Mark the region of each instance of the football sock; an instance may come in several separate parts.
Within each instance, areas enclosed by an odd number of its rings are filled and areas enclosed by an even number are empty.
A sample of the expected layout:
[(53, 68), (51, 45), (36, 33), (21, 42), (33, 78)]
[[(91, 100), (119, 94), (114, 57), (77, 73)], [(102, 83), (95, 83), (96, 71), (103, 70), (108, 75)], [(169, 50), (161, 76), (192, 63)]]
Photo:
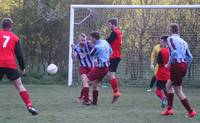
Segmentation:
[(20, 96), (22, 100), (23, 100), (27, 107), (27, 108), (32, 107), (32, 104), (28, 91), (22, 91), (21, 93), (20, 91)]
[(116, 93), (118, 92), (118, 82), (116, 78), (115, 79), (111, 79), (110, 82), (113, 89), (113, 92)]
[(174, 97), (174, 93), (168, 93), (167, 96), (168, 106), (168, 110), (170, 110), (173, 106)]
[(97, 105), (98, 97), (99, 91), (97, 90), (93, 90), (93, 105)]
[(89, 87), (84, 87), (83, 90), (83, 95), (84, 97), (83, 98), (84, 102), (88, 102), (89, 100)]
[(151, 80), (150, 87), (151, 88), (153, 88), (154, 84), (155, 84), (156, 78), (154, 75)]
[(160, 99), (161, 100), (162, 100), (164, 96), (162, 90), (160, 88), (156, 88), (156, 94)]
[(79, 98), (80, 99), (83, 97), (84, 93), (84, 89), (82, 87)]
[(186, 110), (190, 113), (193, 111), (191, 105), (189, 103), (187, 98), (186, 98), (182, 100), (181, 101), (182, 105), (184, 106)]

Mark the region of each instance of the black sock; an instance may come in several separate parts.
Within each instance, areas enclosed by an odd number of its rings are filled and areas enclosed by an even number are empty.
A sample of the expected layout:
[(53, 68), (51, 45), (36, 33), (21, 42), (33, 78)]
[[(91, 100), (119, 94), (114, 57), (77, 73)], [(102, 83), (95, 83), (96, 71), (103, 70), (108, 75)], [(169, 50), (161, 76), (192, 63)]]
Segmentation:
[(151, 80), (150, 87), (150, 88), (154, 88), (153, 87), (156, 81), (156, 77), (154, 75)]

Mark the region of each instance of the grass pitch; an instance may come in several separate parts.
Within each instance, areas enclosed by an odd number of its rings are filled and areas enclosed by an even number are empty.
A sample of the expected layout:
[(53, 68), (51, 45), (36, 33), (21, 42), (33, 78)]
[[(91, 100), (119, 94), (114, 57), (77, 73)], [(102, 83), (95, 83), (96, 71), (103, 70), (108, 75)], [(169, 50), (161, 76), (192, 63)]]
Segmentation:
[[(175, 99), (175, 107), (176, 115), (167, 117), (160, 115), (161, 108), (160, 107), (160, 102), (153, 92), (147, 93), (145, 88), (125, 87), (121, 88), (123, 94), (117, 103), (111, 106), (112, 93), (111, 88), (105, 88), (101, 89), (98, 106), (83, 106), (75, 102), (75, 98), (79, 95), (80, 87), (71, 87), (69, 88), (64, 85), (26, 85), (30, 92), (32, 98), (33, 104), (41, 113), (37, 116), (32, 116), (27, 112), (23, 103), (20, 99), (17, 92), (13, 86), (5, 84), (0, 84), (0, 123), (200, 123), (200, 116), (190, 119), (185, 117), (185, 110), (177, 99), (177, 96)], [(185, 89), (185, 92), (191, 101), (197, 112), (199, 112), (200, 106), (200, 100), (199, 95), (200, 89)]]

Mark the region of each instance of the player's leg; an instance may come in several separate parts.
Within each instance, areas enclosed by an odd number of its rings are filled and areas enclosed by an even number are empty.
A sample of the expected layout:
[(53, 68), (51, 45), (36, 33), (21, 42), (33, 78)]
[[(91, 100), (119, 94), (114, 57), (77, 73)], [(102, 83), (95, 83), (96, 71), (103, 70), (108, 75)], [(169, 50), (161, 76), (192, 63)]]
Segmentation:
[[(83, 80), (86, 75), (86, 74), (91, 70), (85, 67), (79, 67), (79, 72), (81, 80)], [(83, 98), (84, 93), (85, 89), (83, 86), (83, 81), (81, 81), (82, 83), (82, 87), (80, 92), (80, 96), (78, 97), (76, 101), (78, 102), (82, 102), (81, 101)]]
[(152, 77), (150, 85), (149, 86), (149, 90), (148, 88), (147, 92), (151, 92), (152, 89), (156, 82), (156, 75), (158, 70), (158, 66), (157, 64), (154, 70), (154, 76)]
[(84, 82), (82, 80), (84, 80), (84, 77), (87, 75), (85, 74), (81, 74), (80, 77), (81, 77), (82, 86), (79, 97), (78, 97), (76, 101), (79, 102), (81, 102), (84, 96), (84, 91), (86, 90), (83, 85)]
[(114, 95), (113, 93), (113, 99), (112, 103), (115, 103), (113, 102), (117, 101), (121, 94), (120, 93), (118, 87), (118, 80), (116, 76), (116, 73), (118, 65), (121, 59), (110, 59), (110, 63), (108, 75), (109, 76), (109, 80), (111, 84), (113, 91)]
[(99, 86), (101, 85), (99, 83), (101, 82), (96, 81), (92, 83), (94, 84), (92, 85), (93, 87), (93, 100), (92, 104), (95, 105), (97, 105), (99, 92), (100, 88)]
[(147, 92), (151, 92), (152, 89), (156, 81), (156, 79), (155, 75), (154, 75), (151, 80), (149, 87), (149, 90), (148, 88)]
[(188, 112), (188, 116), (191, 117), (193, 117), (197, 114), (192, 107), (187, 98), (183, 91), (182, 84), (181, 86), (177, 86), (173, 87), (175, 88), (175, 91), (177, 95), (178, 96), (180, 101), (181, 101), (182, 104)]
[(164, 98), (164, 94), (162, 90), (162, 81), (161, 80), (157, 80), (156, 84), (156, 88), (155, 92), (158, 98), (161, 100)]
[(183, 92), (182, 83), (184, 76), (186, 75), (187, 67), (186, 63), (182, 63), (180, 64), (176, 64), (172, 67), (174, 67), (174, 71), (173, 71), (176, 75), (176, 77), (174, 77), (174, 81), (173, 85), (175, 89), (175, 91), (180, 100), (182, 104), (188, 112), (188, 116), (190, 117), (194, 117), (197, 113), (194, 111), (189, 103), (188, 99), (187, 98)]
[(93, 87), (93, 105), (96, 105), (98, 100), (99, 88), (99, 84), (103, 79), (108, 72), (108, 68), (106, 67), (102, 68), (95, 68), (90, 71), (87, 75), (88, 80), (91, 81), (92, 81)]
[(166, 107), (167, 103), (167, 99), (164, 92), (165, 86), (165, 81), (159, 80), (157, 80), (156, 85), (156, 91), (155, 91), (157, 96), (158, 96), (161, 101), (161, 107), (164, 109)]
[(34, 107), (33, 109), (31, 98), (30, 100), (30, 96), (26, 88), (24, 87), (20, 78), (19, 78), (15, 80), (14, 79), (14, 84), (19, 93), (19, 94), (21, 98), (24, 102), (26, 105), (29, 112), (33, 115), (37, 115), (38, 113), (38, 112)]
[(20, 79), (19, 74), (17, 70), (13, 69), (5, 69), (5, 73), (7, 77), (9, 80), (13, 81), (15, 86), (18, 91), (21, 98), (24, 102), (27, 107), (28, 111), (33, 115), (37, 115), (38, 113), (38, 111), (34, 108), (32, 106), (32, 102), (30, 98), (30, 96), (27, 90), (22, 83), (21, 78)]
[(83, 74), (82, 79), (81, 77), (83, 84), (83, 91), (82, 89), (83, 93), (82, 91), (83, 95), (83, 105), (90, 105), (91, 103), (90, 99), (89, 98), (89, 81), (90, 81), (87, 76), (88, 75)]
[(163, 115), (167, 115), (165, 116), (169, 115), (173, 115), (175, 113), (173, 108), (174, 96), (174, 89), (172, 85), (172, 81), (168, 80), (166, 84), (167, 98), (167, 107), (166, 111), (160, 113)]

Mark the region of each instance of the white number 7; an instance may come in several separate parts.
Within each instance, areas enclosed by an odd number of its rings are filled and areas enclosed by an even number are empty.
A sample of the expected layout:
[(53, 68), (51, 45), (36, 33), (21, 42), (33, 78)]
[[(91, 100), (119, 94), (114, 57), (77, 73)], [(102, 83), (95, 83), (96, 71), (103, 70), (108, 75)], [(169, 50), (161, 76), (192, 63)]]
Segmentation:
[(3, 37), (5, 40), (3, 44), (3, 48), (7, 48), (6, 47), (10, 39), (10, 36), (3, 36)]

